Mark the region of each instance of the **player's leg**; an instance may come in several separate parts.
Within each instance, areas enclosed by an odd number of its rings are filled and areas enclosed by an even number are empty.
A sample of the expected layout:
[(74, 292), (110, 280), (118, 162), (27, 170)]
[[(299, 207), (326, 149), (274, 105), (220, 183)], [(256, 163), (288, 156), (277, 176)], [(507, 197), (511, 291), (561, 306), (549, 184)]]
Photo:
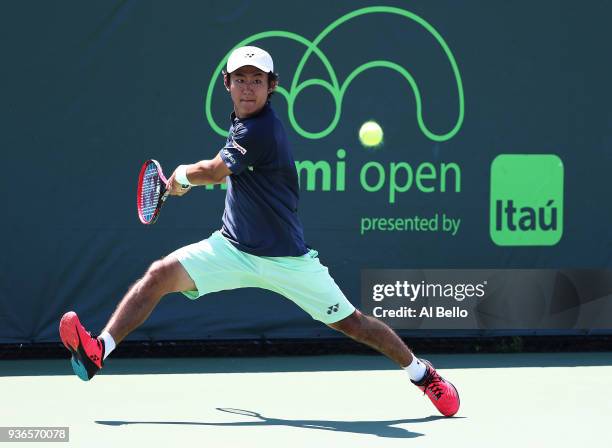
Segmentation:
[(348, 336), (375, 349), (393, 360), (408, 372), (413, 383), (428, 396), (437, 409), (445, 416), (452, 416), (458, 411), (460, 402), (458, 393), (454, 385), (440, 376), (429, 361), (418, 359), (391, 328), (381, 321), (373, 317), (362, 314), (358, 309), (354, 313), (334, 323), (327, 323), (330, 327), (342, 332)]
[(319, 262), (316, 251), (312, 250), (303, 257), (281, 257), (277, 259), (264, 259), (262, 263), (265, 276), (271, 283), (271, 289), (287, 297), (316, 319), (356, 340), (373, 348), (385, 355), (407, 371), (413, 383), (419, 387), (427, 395), (442, 414), (450, 416), (457, 412), (459, 405), (458, 393), (453, 385), (442, 378), (428, 361), (417, 358), (395, 332), (383, 322), (373, 317), (364, 315), (351, 304), (329, 274), (328, 269)]
[(253, 270), (253, 264), (217, 231), (207, 239), (181, 248), (159, 261), (153, 263), (144, 276), (132, 286), (119, 304), (99, 338), (93, 338), (85, 329), (74, 312), (65, 313), (60, 323), (60, 335), (64, 344), (72, 353), (72, 365), (76, 374), (83, 380), (89, 380), (100, 370), (106, 357), (114, 347), (132, 331), (144, 322), (164, 295), (173, 292), (181, 292), (192, 300), (212, 292), (243, 287), (255, 286), (259, 273)]
[(265, 279), (269, 281), (270, 289), (283, 295), (291, 300), (315, 319), (320, 321), (360, 342), (368, 345), (382, 353), (402, 367), (410, 365), (413, 359), (411, 351), (392, 329), (379, 320), (362, 314), (350, 303), (330, 275), (328, 269), (320, 263), (317, 252), (312, 250), (307, 254), (301, 257), (254, 257), (255, 261), (261, 264)]
[(163, 259), (153, 263), (142, 278), (137, 281), (128, 291), (117, 307), (104, 329), (110, 333), (117, 344), (146, 320), (164, 295), (175, 292), (194, 290), (195, 284), (178, 259), (172, 256), (168, 256)]
[(62, 317), (59, 328), (61, 340), (72, 355), (71, 363), (76, 374), (83, 380), (90, 380), (102, 367), (105, 359), (118, 343), (145, 321), (163, 296), (172, 292), (191, 290), (195, 288), (194, 283), (180, 263), (175, 257), (169, 256), (153, 263), (142, 278), (137, 281), (128, 291), (119, 304), (99, 338), (94, 338), (82, 325), (76, 313), (72, 311), (67, 313)]
[(355, 310), (352, 314), (338, 321), (329, 323), (328, 326), (342, 332), (348, 336), (375, 349), (390, 358), (406, 370), (414, 384), (429, 397), (432, 402), (441, 413), (446, 416), (452, 416), (458, 411), (460, 402), (458, 393), (454, 385), (440, 376), (429, 361), (420, 359), (413, 355), (411, 351), (396, 333), (387, 325), (374, 317), (362, 314), (359, 310)]
[(400, 367), (405, 368), (411, 364), (413, 360), (413, 355), (411, 351), (398, 335), (387, 325), (383, 322), (373, 317), (362, 314), (359, 310), (355, 310), (351, 315), (339, 321), (327, 324), (332, 328), (343, 333), (348, 336), (357, 341), (367, 345), (378, 351), (397, 363)]

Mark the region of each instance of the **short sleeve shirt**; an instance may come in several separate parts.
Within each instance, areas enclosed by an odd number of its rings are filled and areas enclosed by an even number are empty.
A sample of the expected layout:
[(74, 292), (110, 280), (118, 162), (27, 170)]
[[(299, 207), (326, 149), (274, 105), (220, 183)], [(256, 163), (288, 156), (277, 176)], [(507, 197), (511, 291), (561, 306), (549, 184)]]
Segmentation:
[(300, 256), (309, 251), (304, 241), (303, 228), (298, 216), (299, 189), (297, 173), (294, 160), (284, 128), (268, 102), (257, 115), (248, 118), (240, 119), (232, 112), (229, 133), (225, 146), (220, 150), (220, 156), (232, 173), (227, 179), (227, 189), (223, 219), (222, 234), (239, 250), (258, 256)]

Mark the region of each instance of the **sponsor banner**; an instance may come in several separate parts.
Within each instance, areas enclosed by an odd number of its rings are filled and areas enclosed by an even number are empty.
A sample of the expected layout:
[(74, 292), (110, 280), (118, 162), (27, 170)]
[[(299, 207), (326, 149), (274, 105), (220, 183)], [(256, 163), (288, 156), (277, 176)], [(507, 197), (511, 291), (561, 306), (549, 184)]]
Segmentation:
[[(3, 177), (5, 195), (0, 230), (0, 343), (58, 343), (58, 318), (73, 309), (94, 332), (104, 327), (124, 294), (153, 263), (181, 247), (201, 241), (220, 228), (228, 184), (209, 185), (168, 201), (155, 226), (141, 226), (134, 202), (137, 175), (144, 160), (157, 158), (168, 174), (178, 165), (214, 158), (229, 143), (246, 150), (240, 139), (227, 143), (232, 104), (221, 74), (231, 50), (242, 45), (256, 45), (270, 52), (280, 83), (270, 100), (292, 148), (300, 190), (299, 214), (308, 246), (316, 249), (338, 286), (353, 304), (359, 307), (361, 270), (379, 268), (409, 269), (488, 268), (500, 271), (411, 271), (413, 276), (373, 279), (385, 285), (402, 280), (452, 282), (452, 297), (388, 298), (363, 303), (368, 307), (431, 309), (431, 317), (390, 318), (393, 326), (428, 329), (421, 334), (472, 334), (497, 329), (502, 333), (602, 331), (612, 335), (607, 298), (608, 273), (589, 269), (612, 269), (612, 208), (607, 180), (612, 167), (612, 64), (610, 57), (612, 2), (531, 1), (528, 12), (507, 1), (477, 2), (388, 0), (381, 6), (367, 0), (327, 2), (314, 9), (309, 2), (294, 2), (288, 15), (286, 1), (270, 0), (263, 9), (248, 1), (229, 12), (226, 2), (137, 2), (108, 1), (76, 6), (78, 2), (37, 2), (37, 21), (28, 2), (5, 2), (2, 48), (5, 59), (3, 102), (2, 159), (5, 167), (28, 167), (28, 183), (19, 169), (4, 169)], [(143, 325), (128, 336), (133, 340), (334, 338), (341, 336), (277, 293), (262, 289), (244, 288), (211, 294), (194, 302), (177, 293), (164, 299)], [(588, 271), (558, 270), (568, 266)]]
[(361, 277), (361, 294), (363, 311), (380, 319), (396, 329), (471, 329), (494, 330), (523, 329), (600, 329), (612, 327), (612, 270), (523, 270), (363, 270)]

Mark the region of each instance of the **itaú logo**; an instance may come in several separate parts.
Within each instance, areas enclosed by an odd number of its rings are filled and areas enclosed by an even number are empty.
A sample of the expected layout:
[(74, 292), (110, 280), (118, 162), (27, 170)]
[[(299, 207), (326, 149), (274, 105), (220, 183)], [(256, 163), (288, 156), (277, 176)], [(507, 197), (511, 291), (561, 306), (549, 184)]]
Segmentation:
[(563, 232), (563, 199), (564, 169), (562, 161), (556, 154), (501, 154), (495, 158), (491, 166), (490, 227), (490, 235), (494, 243), (500, 246), (549, 246), (557, 244), (561, 239)]
[[(415, 100), (417, 122), (420, 130), (429, 139), (436, 142), (444, 142), (454, 137), (461, 127), (464, 119), (464, 94), (460, 72), (450, 48), (437, 30), (425, 20), (412, 12), (397, 7), (381, 6), (374, 6), (358, 9), (342, 16), (331, 23), (311, 41), (301, 35), (287, 31), (266, 31), (252, 35), (237, 43), (234, 48), (253, 44), (257, 41), (272, 38), (288, 39), (304, 46), (305, 51), (297, 66), (289, 87), (278, 86), (276, 92), (287, 100), (289, 124), (301, 137), (308, 139), (321, 139), (333, 132), (340, 120), (344, 96), (351, 83), (361, 74), (367, 70), (384, 68), (399, 73), (406, 82), (407, 96), (411, 90)], [(319, 47), (322, 41), (345, 23), (356, 18), (374, 14), (388, 14), (397, 15), (416, 23), (423, 28), (432, 36), (447, 58), (455, 80), (458, 100), (456, 124), (447, 132), (439, 133), (432, 132), (427, 126), (423, 118), (423, 105), (418, 83), (408, 70), (394, 61), (384, 60), (375, 60), (363, 63), (350, 72), (344, 80), (339, 80), (329, 58)], [(332, 98), (335, 109), (333, 117), (327, 126), (319, 130), (305, 130), (295, 117), (295, 101), (306, 88), (314, 86), (326, 90)], [(214, 119), (212, 111), (212, 101), (214, 88), (219, 84), (219, 74), (224, 67), (232, 49), (225, 56), (214, 70), (209, 83), (205, 101), (205, 112), (207, 121), (213, 130), (220, 135), (226, 137), (228, 133)], [(315, 78), (300, 80), (303, 70), (311, 57), (318, 59), (328, 74), (325, 79)]]

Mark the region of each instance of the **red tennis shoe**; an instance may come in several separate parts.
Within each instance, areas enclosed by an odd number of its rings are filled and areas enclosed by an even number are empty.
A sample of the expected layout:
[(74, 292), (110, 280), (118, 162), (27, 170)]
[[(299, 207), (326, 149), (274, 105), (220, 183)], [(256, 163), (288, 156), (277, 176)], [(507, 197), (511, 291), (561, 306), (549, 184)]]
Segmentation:
[(426, 372), (424, 378), (418, 382), (412, 381), (424, 394), (428, 396), (439, 412), (448, 417), (455, 415), (459, 409), (460, 403), (459, 395), (454, 385), (440, 376), (430, 362), (424, 359), (420, 359), (426, 366)]
[(59, 329), (60, 336), (63, 343), (72, 355), (71, 362), (73, 370), (78, 377), (85, 381), (89, 380), (101, 369), (103, 365), (104, 345), (103, 341), (93, 337), (87, 332), (80, 322), (76, 313), (72, 311), (65, 313), (60, 322)]

